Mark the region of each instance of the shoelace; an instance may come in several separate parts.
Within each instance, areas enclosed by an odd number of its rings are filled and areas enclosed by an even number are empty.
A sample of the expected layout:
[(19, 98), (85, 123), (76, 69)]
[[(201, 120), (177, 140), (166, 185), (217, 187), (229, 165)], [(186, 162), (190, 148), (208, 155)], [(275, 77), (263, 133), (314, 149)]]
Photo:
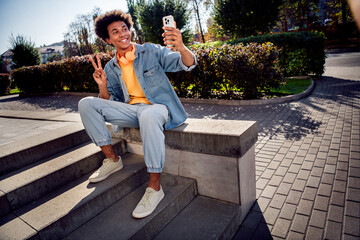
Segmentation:
[(101, 167), (96, 171), (97, 173), (103, 170), (108, 166), (110, 165), (106, 164), (112, 162), (112, 159), (106, 158), (108, 159), (104, 159)]
[(152, 194), (151, 195), (151, 191), (150, 189), (146, 189), (146, 191), (143, 198), (141, 200), (139, 204), (141, 206), (145, 207), (149, 205), (150, 205), (150, 198)]

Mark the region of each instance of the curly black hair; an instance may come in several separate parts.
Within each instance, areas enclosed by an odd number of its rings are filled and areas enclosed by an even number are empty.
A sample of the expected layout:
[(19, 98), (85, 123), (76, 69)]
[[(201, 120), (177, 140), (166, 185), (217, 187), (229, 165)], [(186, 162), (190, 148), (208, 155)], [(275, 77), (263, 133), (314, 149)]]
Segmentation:
[(133, 23), (132, 18), (130, 14), (127, 14), (119, 10), (114, 10), (110, 11), (105, 13), (105, 14), (98, 16), (95, 20), (95, 31), (96, 35), (106, 42), (106, 38), (109, 38), (109, 35), (107, 27), (110, 24), (117, 21), (123, 21), (127, 26), (129, 30), (130, 30), (133, 25)]

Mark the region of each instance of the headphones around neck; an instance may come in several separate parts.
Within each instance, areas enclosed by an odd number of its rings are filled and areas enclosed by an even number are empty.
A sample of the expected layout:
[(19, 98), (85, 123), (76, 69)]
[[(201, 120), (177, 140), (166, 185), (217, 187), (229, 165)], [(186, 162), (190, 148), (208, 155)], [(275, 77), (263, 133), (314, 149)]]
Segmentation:
[(120, 57), (119, 61), (123, 64), (125, 65), (129, 64), (129, 63), (134, 61), (135, 57), (135, 47), (133, 43), (132, 46), (132, 50), (125, 53), (125, 58), (124, 56)]

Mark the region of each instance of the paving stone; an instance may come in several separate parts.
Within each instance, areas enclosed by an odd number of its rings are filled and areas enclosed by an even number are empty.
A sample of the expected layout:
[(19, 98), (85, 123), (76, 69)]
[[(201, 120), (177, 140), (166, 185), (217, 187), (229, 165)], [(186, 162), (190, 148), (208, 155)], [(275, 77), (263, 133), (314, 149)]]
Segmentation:
[(318, 187), (320, 183), (320, 179), (321, 181), (320, 177), (310, 176), (306, 184), (307, 187), (319, 188)]
[(307, 180), (308, 180), (308, 179), (310, 175), (310, 171), (306, 170), (300, 170), (297, 176), (298, 179)]
[(360, 189), (360, 178), (354, 177), (349, 177), (348, 180), (348, 187)]
[(302, 165), (302, 164), (304, 161), (304, 157), (300, 156), (296, 156), (293, 161), (292, 164), (295, 164)]
[(337, 164), (337, 168), (338, 170), (342, 170), (347, 171), (348, 169), (348, 163), (346, 162), (338, 162)]
[(342, 223), (343, 219), (344, 207), (337, 206), (333, 205), (330, 205), (328, 215), (328, 220), (330, 220), (336, 222)]
[(311, 171), (311, 176), (321, 177), (323, 172), (323, 168), (321, 167), (313, 167)]
[(296, 178), (296, 174), (292, 173), (286, 173), (286, 175), (284, 177), (283, 182), (290, 183), (292, 184), (292, 182), (293, 184)]
[(291, 230), (305, 234), (308, 223), (309, 217), (307, 216), (296, 214), (292, 222), (291, 229)]
[(307, 161), (314, 162), (316, 158), (316, 156), (318, 155), (309, 153), (305, 156), (305, 160)]
[(277, 190), (277, 193), (280, 194), (284, 195), (288, 195), (288, 194), (290, 191), (292, 184), (288, 183), (282, 182), (279, 186)]
[(279, 168), (280, 162), (275, 161), (271, 161), (271, 163), (266, 167), (269, 169), (277, 170), (278, 166)]
[(289, 228), (291, 224), (291, 221), (284, 219), (279, 218), (276, 222), (276, 223), (273, 228), (271, 232), (273, 236), (281, 237), (282, 238), (286, 238), (286, 236), (288, 232)]
[(349, 170), (349, 176), (354, 177), (360, 177), (360, 168), (352, 167), (350, 167)]
[(287, 168), (291, 166), (292, 162), (292, 159), (285, 159), (281, 162), (281, 166), (286, 167), (287, 167)]
[(315, 163), (308, 161), (304, 161), (301, 167), (301, 169), (308, 170), (312, 170), (313, 164)]
[(301, 199), (297, 209), (297, 214), (301, 214), (304, 215), (309, 216), (312, 211), (313, 203), (313, 201), (302, 199)]
[(332, 205), (335, 205), (344, 207), (345, 201), (345, 193), (337, 192), (332, 192), (331, 197), (331, 201), (330, 201)]
[(274, 225), (280, 213), (280, 210), (275, 208), (273, 208), (269, 206), (264, 213), (264, 218), (267, 224), (269, 224)]
[(336, 172), (335, 179), (338, 180), (346, 181), (347, 179), (347, 171), (337, 170)]
[(350, 216), (345, 216), (344, 227), (344, 233), (347, 234), (355, 236), (360, 237), (360, 220), (359, 218), (355, 218)]
[(297, 207), (297, 205), (286, 203), (285, 203), (281, 210), (279, 217), (282, 218), (290, 220), (292, 220), (295, 214)]
[(305, 238), (305, 240), (319, 240), (323, 239), (323, 229), (310, 226), (309, 225)]
[(276, 175), (272, 177), (268, 184), (268, 185), (278, 187), (280, 184), (283, 178), (282, 176), (276, 176)]
[(264, 212), (267, 207), (269, 204), (271, 200), (272, 199), (261, 197), (259, 198), (258, 198), (257, 202), (262, 212)]
[(315, 163), (314, 161), (314, 166), (323, 168), (325, 166), (326, 160), (316, 159)]
[(325, 238), (331, 240), (337, 240), (341, 239), (341, 231), (342, 225), (339, 223), (334, 222), (330, 221), (328, 221), (327, 224), (325, 231)]
[(334, 165), (325, 164), (324, 170), (324, 174), (325, 173), (335, 174), (336, 166)]
[(306, 183), (306, 181), (305, 180), (297, 179), (296, 179), (293, 184), (292, 186), (292, 190), (303, 191), (305, 187)]
[(304, 234), (299, 233), (291, 231), (290, 232), (288, 235), (287, 239), (299, 240), (303, 240), (305, 236)]
[(292, 189), (289, 193), (288, 198), (287, 196), (286, 202), (289, 203), (297, 205), (299, 202), (301, 198), (302, 192), (297, 191), (293, 190)]
[(323, 175), (321, 179), (321, 182), (324, 183), (329, 184), (333, 184), (335, 176), (334, 174), (323, 173)]
[(267, 185), (269, 186), (266, 186), (261, 195), (262, 197), (269, 198), (271, 199), (274, 195), (277, 189), (276, 187), (271, 186)]
[(310, 219), (309, 225), (312, 226), (320, 228), (324, 228), (325, 223), (326, 219), (327, 212), (313, 209)]
[(338, 161), (338, 158), (337, 157), (329, 156), (328, 155), (326, 162), (326, 164), (332, 165), (336, 165)]
[(283, 167), (280, 166), (277, 170), (276, 169), (275, 175), (284, 176), (285, 176), (288, 169), (289, 168)]
[(293, 164), (289, 167), (288, 172), (297, 174), (299, 172), (301, 165), (295, 164)]
[(348, 235), (347, 234), (343, 234), (342, 239), (345, 240), (359, 240), (359, 237)]
[(281, 209), (286, 199), (286, 196), (278, 194), (275, 194), (275, 195), (271, 201), (269, 205), (270, 207), (274, 208)]
[(342, 181), (336, 180), (334, 182), (333, 189), (334, 191), (341, 192), (345, 193), (346, 187), (347, 182), (346, 181)]
[(305, 189), (302, 196), (303, 199), (314, 201), (316, 196), (317, 190), (316, 188), (309, 187), (305, 187)]
[(325, 211), (329, 210), (328, 209), (329, 199), (329, 197), (319, 196), (318, 195), (315, 199), (314, 209)]
[(330, 197), (331, 196), (332, 186), (333, 185), (321, 183), (318, 190), (317, 194), (319, 195), (326, 196)]
[(359, 218), (360, 218), (360, 204), (359, 202), (347, 201), (346, 200), (345, 207), (345, 215), (354, 217)]
[(347, 200), (358, 202), (360, 202), (360, 189), (351, 188), (347, 188), (346, 199)]
[(263, 190), (266, 186), (269, 181), (268, 179), (260, 178), (260, 179), (256, 181), (256, 188), (259, 189)]

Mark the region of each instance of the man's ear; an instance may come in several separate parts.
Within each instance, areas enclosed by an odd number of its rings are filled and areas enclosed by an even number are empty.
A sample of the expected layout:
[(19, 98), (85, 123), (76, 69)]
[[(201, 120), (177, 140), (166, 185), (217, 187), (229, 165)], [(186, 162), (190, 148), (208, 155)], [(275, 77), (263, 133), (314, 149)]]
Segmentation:
[(109, 38), (107, 38), (105, 39), (108, 44), (111, 45), (112, 45), (112, 44)]

